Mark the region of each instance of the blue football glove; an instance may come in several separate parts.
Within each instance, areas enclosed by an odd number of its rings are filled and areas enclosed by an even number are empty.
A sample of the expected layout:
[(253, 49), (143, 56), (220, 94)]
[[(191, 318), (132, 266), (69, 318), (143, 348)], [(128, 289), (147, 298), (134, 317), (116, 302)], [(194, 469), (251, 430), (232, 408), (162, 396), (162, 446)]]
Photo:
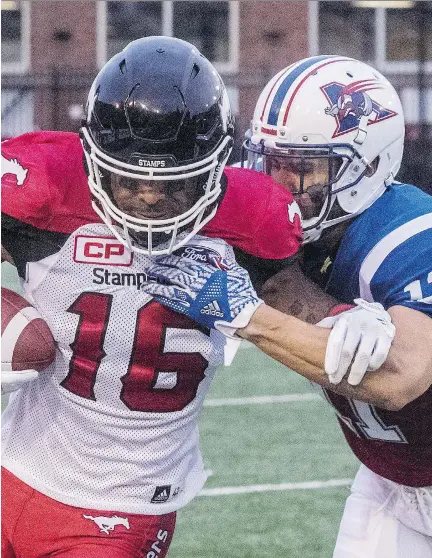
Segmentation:
[(247, 326), (253, 314), (263, 301), (259, 299), (253, 287), (247, 272), (236, 263), (228, 263), (225, 271), (206, 263), (201, 263), (187, 258), (174, 255), (160, 256), (147, 271), (150, 281), (141, 287), (143, 291), (151, 295), (160, 303), (172, 309), (189, 317), (204, 327), (218, 330), (228, 338), (241, 340), (235, 337), (236, 329)]

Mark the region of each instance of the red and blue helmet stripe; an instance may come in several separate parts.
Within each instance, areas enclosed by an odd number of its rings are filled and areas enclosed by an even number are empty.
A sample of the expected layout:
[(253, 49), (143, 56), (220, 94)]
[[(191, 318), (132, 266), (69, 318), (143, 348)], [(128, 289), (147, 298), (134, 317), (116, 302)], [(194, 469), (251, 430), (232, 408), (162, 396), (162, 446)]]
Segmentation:
[[(277, 127), (281, 109), (287, 94), (294, 83), (306, 70), (311, 69), (298, 84), (291, 96), (284, 114), (283, 125), (285, 125), (287, 120), (290, 107), (295, 96), (301, 86), (308, 77), (314, 74), (317, 69), (328, 64), (348, 60), (348, 58), (335, 55), (323, 55), (309, 58), (297, 65), (293, 65), (287, 68), (285, 72), (280, 75), (273, 86), (268, 96), (261, 115), (261, 119), (264, 125)], [(264, 123), (264, 115), (270, 98), (272, 98), (266, 121)], [(274, 91), (275, 87), (278, 88)]]

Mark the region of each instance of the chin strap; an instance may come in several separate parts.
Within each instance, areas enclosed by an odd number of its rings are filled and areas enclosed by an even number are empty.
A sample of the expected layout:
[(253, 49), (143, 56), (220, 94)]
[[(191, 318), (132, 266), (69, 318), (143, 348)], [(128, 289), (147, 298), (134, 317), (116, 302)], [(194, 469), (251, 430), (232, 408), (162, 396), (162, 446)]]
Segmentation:
[(388, 188), (394, 183), (394, 176), (393, 172), (390, 172), (384, 180), (385, 187)]
[(367, 128), (366, 130), (368, 120), (368, 116), (362, 116), (360, 119), (358, 126), (358, 131), (356, 136), (354, 140), (355, 143), (359, 145), (363, 144), (367, 136)]

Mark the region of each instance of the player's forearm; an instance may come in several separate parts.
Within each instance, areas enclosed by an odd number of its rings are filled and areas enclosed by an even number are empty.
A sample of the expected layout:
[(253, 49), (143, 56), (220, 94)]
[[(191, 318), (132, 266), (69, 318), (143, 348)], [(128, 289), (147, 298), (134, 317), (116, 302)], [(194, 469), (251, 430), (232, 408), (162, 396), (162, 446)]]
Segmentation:
[(306, 377), (312, 376), (314, 381), (320, 377), (325, 380), (324, 363), (326, 346), (329, 333), (327, 329), (316, 327), (294, 317), (283, 313), (263, 303), (255, 312), (246, 328), (236, 330), (239, 336), (250, 341), (267, 354)]
[(238, 335), (250, 341), (267, 354), (306, 378), (344, 396), (367, 402), (386, 409), (395, 409), (397, 405), (394, 400), (393, 388), (398, 381), (398, 371), (393, 367), (383, 368), (376, 372), (367, 374), (359, 386), (352, 386), (344, 379), (338, 385), (330, 384), (324, 370), (324, 362), (329, 330), (308, 324), (291, 316), (286, 315), (266, 305), (262, 305), (255, 313), (246, 328), (237, 330)]
[(278, 273), (268, 280), (264, 285), (260, 295), (268, 305), (284, 313), (298, 318), (311, 324), (315, 324), (329, 315), (330, 309), (339, 303), (339, 301), (326, 293), (317, 285), (305, 276), (298, 263), (299, 262), (295, 262)]
[(7, 250), (2, 246), (1, 247), (1, 262), (7, 261), (13, 265), (15, 265), (13, 260), (11, 256)]
[(432, 320), (428, 315), (404, 306), (394, 306), (388, 310), (396, 329), (396, 333), (388, 356), (382, 367), (378, 371), (380, 375), (386, 374), (391, 378), (397, 378), (397, 382), (393, 382), (391, 386), (393, 400), (396, 407), (400, 408), (422, 395), (432, 384)]

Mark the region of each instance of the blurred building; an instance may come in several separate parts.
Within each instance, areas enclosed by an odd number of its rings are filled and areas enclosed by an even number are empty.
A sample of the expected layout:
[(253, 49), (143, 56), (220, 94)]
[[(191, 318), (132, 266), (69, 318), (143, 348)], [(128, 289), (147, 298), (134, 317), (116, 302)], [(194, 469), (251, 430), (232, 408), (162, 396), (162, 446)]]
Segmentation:
[(432, 163), (430, 155), (432, 122), (432, 1), (395, 1), (391, 2), (341, 1), (152, 1), (50, 0), (20, 1), (1, 1), (2, 15), (2, 138), (37, 129), (78, 130), (88, 88), (98, 70), (108, 58), (132, 40), (143, 36), (161, 34), (179, 37), (196, 45), (217, 67), (229, 89), (229, 93), (237, 118), (238, 135), (234, 157), (238, 158), (243, 134), (247, 127), (257, 98), (263, 86), (276, 72), (299, 58), (317, 54), (343, 54), (369, 62), (387, 76), (399, 91), (405, 110), (407, 126), (406, 154), (401, 177), (426, 187), (431, 187)]

